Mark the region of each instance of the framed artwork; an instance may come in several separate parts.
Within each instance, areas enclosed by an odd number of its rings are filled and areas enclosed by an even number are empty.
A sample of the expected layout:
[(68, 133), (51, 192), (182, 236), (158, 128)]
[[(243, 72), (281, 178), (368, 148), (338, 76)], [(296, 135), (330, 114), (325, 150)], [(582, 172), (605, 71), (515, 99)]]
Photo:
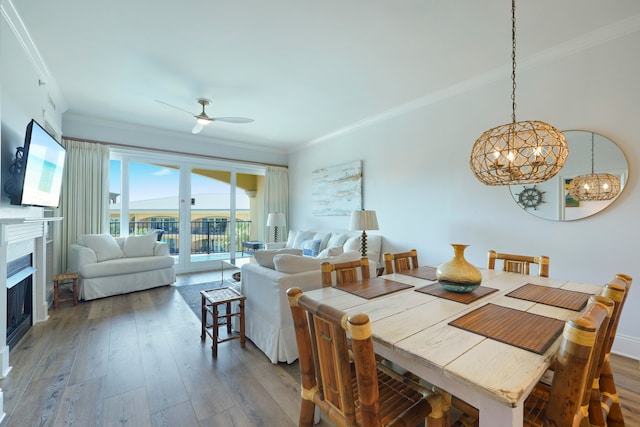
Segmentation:
[(360, 160), (318, 169), (312, 171), (312, 214), (319, 216), (349, 216), (352, 210), (358, 210), (362, 208), (362, 161)]
[(566, 208), (575, 207), (579, 207), (580, 205), (580, 201), (573, 198), (569, 193), (569, 186), (573, 178), (568, 178), (564, 180), (565, 206)]

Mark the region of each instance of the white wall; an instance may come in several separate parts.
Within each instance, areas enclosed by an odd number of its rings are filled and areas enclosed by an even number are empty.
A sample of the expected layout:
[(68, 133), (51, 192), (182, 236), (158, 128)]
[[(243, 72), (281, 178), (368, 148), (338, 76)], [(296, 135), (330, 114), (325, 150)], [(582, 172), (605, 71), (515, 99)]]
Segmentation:
[[(636, 84), (640, 60), (638, 53), (640, 34), (633, 33), (560, 58), (546, 58), (518, 71), (518, 120), (543, 120), (561, 129), (582, 129), (600, 133), (618, 144), (627, 156), (630, 172), (625, 192), (605, 211), (587, 219), (570, 222), (557, 222), (540, 219), (521, 209), (512, 198), (508, 188), (483, 186), (469, 171), (469, 157), (472, 145), (484, 130), (510, 121), (511, 106), (509, 73), (502, 80), (488, 83), (434, 103), (307, 147), (291, 154), (289, 163), (291, 229), (348, 228), (348, 217), (321, 217), (311, 215), (311, 170), (358, 159), (363, 159), (363, 188), (364, 208), (375, 210), (384, 240), (383, 251), (400, 251), (417, 247), (422, 265), (436, 265), (452, 257), (451, 242), (471, 244), (466, 253), (468, 260), (478, 266), (485, 266), (487, 249), (550, 256), (550, 274), (554, 277), (603, 284), (619, 271), (640, 279), (637, 247), (640, 237), (636, 211), (640, 206), (637, 178), (639, 148), (640, 87)], [(615, 344), (615, 351), (640, 359), (640, 290), (636, 285), (628, 297)]]

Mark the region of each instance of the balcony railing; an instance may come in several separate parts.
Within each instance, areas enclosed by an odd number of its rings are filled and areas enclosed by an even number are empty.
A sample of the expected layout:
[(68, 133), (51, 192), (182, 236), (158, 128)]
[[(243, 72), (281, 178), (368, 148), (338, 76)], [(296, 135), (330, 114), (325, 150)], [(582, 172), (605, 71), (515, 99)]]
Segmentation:
[[(216, 221), (193, 221), (190, 223), (191, 233), (191, 254), (201, 254), (224, 253), (230, 251), (230, 231), (229, 222), (218, 220)], [(150, 221), (137, 221), (129, 223), (129, 235), (145, 234), (153, 230), (162, 230), (162, 235), (161, 240), (165, 242), (169, 245), (171, 254), (179, 254), (180, 231), (179, 222), (175, 221), (164, 221), (160, 222)], [(237, 248), (241, 247), (241, 242), (250, 240), (250, 230), (252, 221), (236, 220), (236, 233)], [(120, 222), (112, 222), (110, 225), (110, 234), (114, 236), (121, 236)]]

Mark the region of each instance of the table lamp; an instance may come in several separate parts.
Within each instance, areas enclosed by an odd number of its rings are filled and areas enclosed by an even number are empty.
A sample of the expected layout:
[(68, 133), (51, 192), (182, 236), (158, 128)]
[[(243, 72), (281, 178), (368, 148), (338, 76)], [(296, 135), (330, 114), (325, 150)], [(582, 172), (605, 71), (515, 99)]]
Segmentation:
[(363, 210), (356, 210), (352, 211), (350, 221), (350, 230), (362, 230), (361, 243), (361, 251), (362, 257), (367, 257), (366, 230), (377, 230), (379, 229), (375, 211), (361, 209)]
[(269, 213), (268, 216), (266, 225), (269, 227), (274, 227), (274, 241), (278, 243), (278, 227), (286, 225), (285, 217), (283, 213), (279, 213)]

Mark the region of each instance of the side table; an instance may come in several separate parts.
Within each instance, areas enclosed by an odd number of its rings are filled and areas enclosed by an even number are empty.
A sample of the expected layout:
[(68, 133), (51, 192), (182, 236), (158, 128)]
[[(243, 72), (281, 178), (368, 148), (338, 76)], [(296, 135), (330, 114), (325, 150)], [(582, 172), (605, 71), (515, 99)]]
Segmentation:
[(53, 277), (53, 306), (55, 310), (58, 306), (59, 302), (61, 301), (59, 297), (59, 290), (63, 284), (71, 285), (73, 304), (77, 306), (78, 300), (78, 291), (77, 287), (78, 283), (78, 273), (74, 273), (58, 274)]
[[(223, 287), (214, 289), (201, 291), (202, 302), (201, 333), (201, 339), (203, 342), (208, 334), (212, 339), (212, 357), (217, 358), (217, 348), (218, 344), (224, 342), (240, 338), (241, 348), (245, 348), (245, 333), (244, 302), (246, 298), (236, 290), (230, 287)], [(231, 323), (231, 318), (239, 316), (240, 330), (238, 335), (232, 334)], [(219, 326), (226, 326), (227, 330), (227, 337), (221, 339), (219, 335)], [(238, 312), (232, 312), (232, 302), (238, 301)], [(224, 314), (220, 314), (219, 306), (224, 304), (226, 309)], [(208, 313), (211, 313), (211, 322), (208, 321)]]
[(242, 242), (242, 255), (244, 256), (245, 252), (249, 254), (253, 254), (254, 251), (259, 249), (263, 249), (264, 245), (265, 244), (261, 241), (244, 241), (246, 242)]

